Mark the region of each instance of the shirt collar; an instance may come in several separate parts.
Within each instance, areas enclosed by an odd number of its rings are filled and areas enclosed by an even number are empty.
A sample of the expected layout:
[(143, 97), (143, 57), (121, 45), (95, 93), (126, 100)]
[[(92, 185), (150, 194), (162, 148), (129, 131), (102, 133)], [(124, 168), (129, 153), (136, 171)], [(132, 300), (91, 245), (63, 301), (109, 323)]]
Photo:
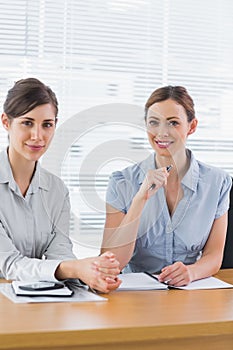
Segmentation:
[(192, 150), (187, 149), (186, 151), (188, 156), (190, 159), (190, 164), (189, 168), (187, 172), (183, 178), (181, 182), (183, 185), (189, 188), (195, 192), (197, 187), (199, 175), (199, 167), (198, 163), (193, 154), (191, 151)]
[[(186, 150), (187, 154), (187, 155), (190, 159), (190, 166), (187, 172), (181, 182), (183, 185), (189, 188), (194, 191), (196, 191), (199, 175), (199, 168), (198, 163), (193, 154), (189, 149)], [(154, 151), (151, 155), (144, 160), (138, 164), (140, 169), (140, 170), (138, 178), (139, 185), (141, 185), (149, 169), (155, 169), (157, 168), (155, 160), (155, 155)]]
[(36, 168), (28, 190), (28, 194), (36, 193), (39, 189), (42, 189), (47, 191), (49, 190), (49, 186), (48, 179), (45, 175), (44, 170), (41, 166), (39, 162), (36, 163)]
[[(8, 183), (10, 188), (15, 192), (17, 192), (18, 187), (14, 179), (9, 161), (7, 150), (7, 149), (0, 153), (0, 183)], [(37, 192), (39, 188), (46, 190), (50, 189), (49, 188), (49, 184), (47, 178), (46, 178), (42, 167), (41, 167), (39, 162), (37, 162), (35, 171), (30, 185), (27, 193), (29, 194)]]

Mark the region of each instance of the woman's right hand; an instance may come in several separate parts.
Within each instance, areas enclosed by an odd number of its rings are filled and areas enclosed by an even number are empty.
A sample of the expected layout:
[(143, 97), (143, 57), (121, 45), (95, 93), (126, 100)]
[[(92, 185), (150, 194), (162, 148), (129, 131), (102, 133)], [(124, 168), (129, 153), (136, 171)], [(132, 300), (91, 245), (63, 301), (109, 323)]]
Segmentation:
[(93, 289), (97, 290), (100, 292), (107, 293), (118, 288), (121, 283), (118, 277), (120, 271), (119, 267), (119, 263), (116, 259), (114, 254), (110, 252), (106, 252), (101, 255), (97, 257), (86, 258), (77, 260), (63, 261), (58, 267), (55, 275), (57, 279), (76, 278), (81, 280)]
[(169, 172), (167, 171), (166, 167), (162, 167), (162, 168), (150, 170), (148, 171), (144, 180), (136, 196), (138, 196), (145, 200), (147, 200), (157, 192), (159, 188), (164, 187), (167, 183), (167, 177), (169, 176)]

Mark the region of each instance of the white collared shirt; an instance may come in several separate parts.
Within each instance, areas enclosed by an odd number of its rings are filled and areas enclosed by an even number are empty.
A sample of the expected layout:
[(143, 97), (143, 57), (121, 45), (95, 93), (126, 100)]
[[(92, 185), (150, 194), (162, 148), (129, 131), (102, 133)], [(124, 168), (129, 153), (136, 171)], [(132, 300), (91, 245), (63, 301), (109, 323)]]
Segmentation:
[(37, 163), (36, 170), (33, 177), (25, 197), (23, 197), (13, 177), (6, 150), (0, 153), (0, 273), (5, 279), (22, 280), (56, 280), (54, 275), (57, 268), (61, 261), (76, 258), (72, 251), (72, 244), (68, 236), (69, 231), (70, 209), (69, 195), (67, 189), (62, 180), (44, 169)]
[[(160, 188), (147, 202), (142, 213), (134, 253), (129, 263), (124, 270), (124, 272), (138, 272), (143, 271), (152, 272), (158, 272), (164, 267), (177, 261), (181, 261), (186, 264), (192, 264), (199, 258), (210, 233), (213, 221), (226, 213), (229, 207), (229, 194), (232, 183), (231, 177), (227, 173), (222, 170), (203, 163), (196, 160), (191, 151), (187, 150), (190, 160), (190, 166), (181, 183), (183, 189), (184, 195), (172, 216), (170, 216), (165, 196), (164, 189)], [(110, 178), (106, 198), (107, 203), (118, 210), (127, 213), (133, 198), (138, 191), (149, 169), (156, 168), (154, 152), (148, 158), (141, 162), (132, 166), (128, 167), (121, 171), (114, 172)]]

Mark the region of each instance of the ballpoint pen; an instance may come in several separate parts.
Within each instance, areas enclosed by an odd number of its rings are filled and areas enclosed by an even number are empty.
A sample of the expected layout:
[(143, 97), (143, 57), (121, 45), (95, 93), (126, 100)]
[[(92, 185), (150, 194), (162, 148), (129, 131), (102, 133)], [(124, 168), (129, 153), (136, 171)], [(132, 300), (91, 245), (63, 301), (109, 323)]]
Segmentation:
[[(169, 173), (170, 171), (171, 170), (173, 166), (171, 165), (170, 165), (166, 167), (166, 169)], [(149, 188), (148, 190), (153, 190), (156, 186), (156, 184), (152, 184)]]

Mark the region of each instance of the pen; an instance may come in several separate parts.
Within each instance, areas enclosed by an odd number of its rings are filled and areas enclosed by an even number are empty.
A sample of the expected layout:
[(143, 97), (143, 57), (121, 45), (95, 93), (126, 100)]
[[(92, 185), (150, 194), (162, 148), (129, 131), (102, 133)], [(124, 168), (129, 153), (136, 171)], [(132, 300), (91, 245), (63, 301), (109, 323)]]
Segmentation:
[[(166, 169), (169, 173), (172, 168), (172, 165), (170, 165), (166, 167)], [(157, 186), (154, 184), (152, 184), (149, 188), (148, 190), (152, 190)]]
[(160, 282), (157, 276), (157, 275), (152, 274), (148, 272), (143, 272), (152, 278), (156, 280), (158, 280), (156, 281), (167, 285), (171, 280), (172, 279), (167, 280), (163, 282)]
[(158, 279), (155, 274), (154, 276), (153, 274), (148, 272), (143, 272), (146, 274), (157, 281), (158, 283)]

